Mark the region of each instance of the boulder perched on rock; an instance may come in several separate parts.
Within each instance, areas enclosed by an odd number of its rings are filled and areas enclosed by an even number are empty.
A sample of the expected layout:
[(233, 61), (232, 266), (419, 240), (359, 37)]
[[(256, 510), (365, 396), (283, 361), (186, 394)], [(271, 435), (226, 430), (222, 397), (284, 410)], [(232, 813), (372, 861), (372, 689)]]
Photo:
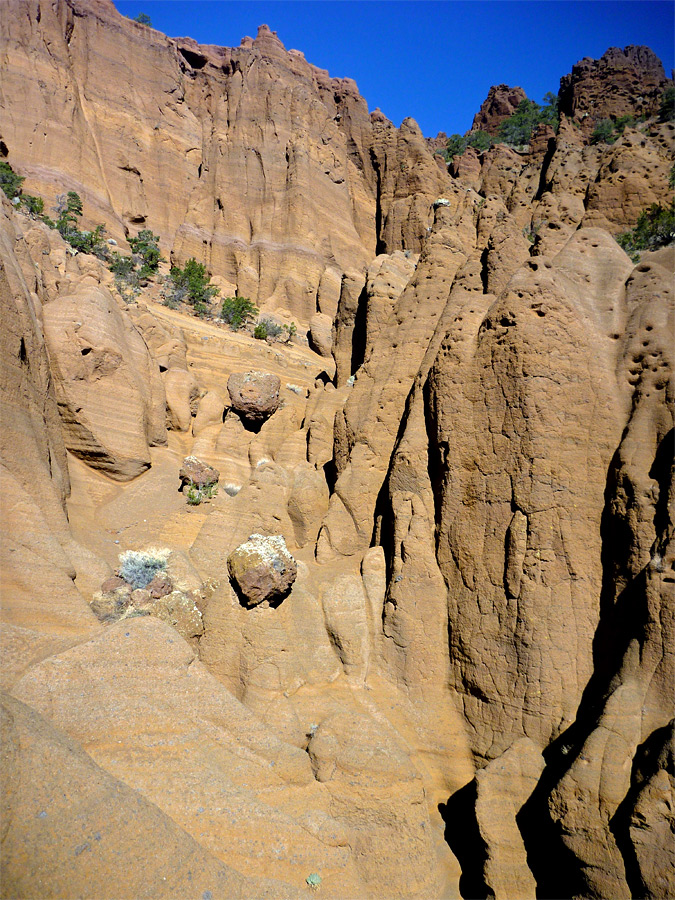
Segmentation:
[(252, 371), (245, 373), (234, 373), (229, 377), (227, 386), (233, 408), (243, 418), (251, 422), (261, 422), (265, 420), (277, 410), (279, 403), (280, 380), (278, 376), (271, 374)]
[(228, 568), (230, 575), (249, 606), (255, 606), (261, 603), (285, 595), (294, 582), (297, 574), (297, 564), (287, 549), (284, 538), (280, 535), (268, 536), (253, 534), (249, 539), (234, 550), (228, 558)]
[(179, 477), (181, 481), (181, 488), (191, 484), (200, 489), (217, 483), (219, 479), (220, 474), (218, 470), (204, 463), (195, 456), (187, 456), (184, 460), (179, 473)]

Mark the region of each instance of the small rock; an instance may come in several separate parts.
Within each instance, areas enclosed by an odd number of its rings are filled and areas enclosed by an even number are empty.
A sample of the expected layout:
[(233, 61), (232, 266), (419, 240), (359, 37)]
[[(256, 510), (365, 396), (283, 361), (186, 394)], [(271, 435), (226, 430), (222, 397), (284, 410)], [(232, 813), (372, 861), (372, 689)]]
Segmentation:
[(149, 593), (151, 598), (156, 599), (160, 598), (169, 594), (173, 591), (173, 585), (171, 580), (165, 573), (158, 573), (147, 586), (146, 589)]
[(113, 622), (121, 618), (128, 609), (132, 605), (130, 595), (127, 591), (118, 590), (114, 592), (109, 592), (105, 594), (96, 593), (90, 604), (92, 610), (97, 617), (102, 622)]
[(180, 591), (173, 592), (154, 601), (149, 609), (150, 614), (175, 628), (184, 639), (199, 637), (203, 632), (203, 622), (201, 613), (197, 607), (192, 596)]
[(228, 569), (231, 577), (250, 606), (254, 606), (287, 593), (294, 582), (297, 574), (297, 564), (287, 549), (284, 538), (280, 535), (268, 536), (253, 533), (248, 541), (242, 544), (231, 553), (228, 559)]
[(186, 485), (192, 484), (201, 489), (201, 488), (218, 483), (220, 471), (204, 463), (194, 456), (188, 456), (184, 460), (179, 472), (182, 488)]
[(131, 601), (135, 608), (139, 608), (148, 604), (151, 599), (150, 591), (147, 589), (137, 589), (131, 592)]
[(278, 376), (271, 374), (252, 371), (245, 373), (234, 373), (229, 377), (227, 385), (233, 408), (244, 418), (252, 422), (262, 422), (275, 412), (279, 405), (280, 380)]
[(103, 593), (112, 592), (124, 588), (130, 591), (131, 587), (125, 580), (118, 576), (111, 576), (104, 581), (101, 586), (101, 590)]

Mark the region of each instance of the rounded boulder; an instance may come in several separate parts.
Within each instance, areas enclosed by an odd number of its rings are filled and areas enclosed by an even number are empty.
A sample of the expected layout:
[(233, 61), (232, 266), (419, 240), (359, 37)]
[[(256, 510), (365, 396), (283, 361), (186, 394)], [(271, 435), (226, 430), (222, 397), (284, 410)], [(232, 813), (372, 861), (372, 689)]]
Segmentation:
[(245, 373), (234, 373), (229, 376), (227, 387), (233, 408), (242, 417), (252, 422), (262, 422), (275, 412), (279, 406), (280, 378), (272, 374), (252, 371)]
[(283, 596), (289, 591), (297, 576), (297, 564), (287, 549), (284, 538), (280, 535), (267, 536), (252, 534), (249, 539), (234, 550), (228, 558), (228, 569), (231, 578), (248, 605), (252, 607)]

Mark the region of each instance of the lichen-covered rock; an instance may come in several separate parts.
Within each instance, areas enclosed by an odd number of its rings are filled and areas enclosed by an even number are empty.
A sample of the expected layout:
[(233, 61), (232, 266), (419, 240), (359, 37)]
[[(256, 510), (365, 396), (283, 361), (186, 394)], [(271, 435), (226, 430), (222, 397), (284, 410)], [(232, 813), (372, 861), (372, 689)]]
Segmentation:
[(255, 606), (261, 603), (284, 595), (294, 583), (297, 573), (296, 562), (288, 551), (283, 537), (279, 535), (267, 536), (252, 534), (247, 541), (235, 549), (228, 558), (228, 568), (230, 575), (250, 606)]
[(243, 373), (234, 373), (229, 377), (227, 386), (233, 408), (244, 418), (252, 422), (262, 422), (278, 409), (279, 403), (280, 379), (277, 375), (253, 371)]
[(103, 593), (97, 592), (94, 596), (90, 604), (92, 610), (100, 622), (114, 622), (124, 616), (132, 604), (131, 596), (128, 590), (121, 589)]
[(183, 638), (187, 639), (199, 637), (204, 632), (202, 617), (193, 597), (181, 591), (174, 591), (153, 601), (147, 608), (149, 614), (174, 627)]
[(187, 456), (184, 460), (179, 473), (179, 477), (181, 481), (181, 486), (192, 484), (201, 489), (207, 486), (216, 484), (219, 480), (220, 474), (218, 470), (204, 463), (194, 456)]

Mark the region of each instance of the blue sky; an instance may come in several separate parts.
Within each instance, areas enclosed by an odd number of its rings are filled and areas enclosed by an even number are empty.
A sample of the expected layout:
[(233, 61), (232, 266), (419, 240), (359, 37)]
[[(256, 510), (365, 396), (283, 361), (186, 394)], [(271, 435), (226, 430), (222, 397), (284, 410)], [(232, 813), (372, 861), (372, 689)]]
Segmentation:
[(258, 25), (266, 22), (288, 48), (302, 50), (308, 60), (336, 77), (354, 78), (371, 111), (378, 106), (397, 126), (406, 115), (414, 117), (426, 135), (466, 131), (491, 85), (502, 82), (523, 87), (529, 97), (539, 102), (547, 91), (557, 92), (560, 80), (582, 56), (600, 57), (608, 47), (647, 44), (659, 55), (669, 76), (674, 63), (675, 5), (669, 0), (624, 0), (618, 3), (601, 0), (415, 0), (285, 0), (170, 0), (113, 0), (120, 12), (133, 17), (142, 11), (150, 16), (154, 27), (172, 37), (189, 36), (200, 42), (236, 47), (244, 35), (255, 37)]

